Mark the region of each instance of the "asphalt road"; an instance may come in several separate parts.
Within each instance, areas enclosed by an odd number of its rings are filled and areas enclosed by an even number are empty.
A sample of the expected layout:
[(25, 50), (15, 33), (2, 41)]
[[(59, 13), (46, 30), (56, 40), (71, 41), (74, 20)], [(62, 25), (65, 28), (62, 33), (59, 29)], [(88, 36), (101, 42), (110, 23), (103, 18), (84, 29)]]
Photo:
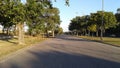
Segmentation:
[(11, 55), (10, 56), (5, 58), (1, 61), (0, 62), (0, 68), (120, 68), (120, 47), (116, 47), (109, 45), (95, 42), (86, 40), (79, 38), (74, 37), (65, 35), (62, 35), (58, 37), (53, 39), (48, 40), (34, 46), (32, 46), (16, 52)]

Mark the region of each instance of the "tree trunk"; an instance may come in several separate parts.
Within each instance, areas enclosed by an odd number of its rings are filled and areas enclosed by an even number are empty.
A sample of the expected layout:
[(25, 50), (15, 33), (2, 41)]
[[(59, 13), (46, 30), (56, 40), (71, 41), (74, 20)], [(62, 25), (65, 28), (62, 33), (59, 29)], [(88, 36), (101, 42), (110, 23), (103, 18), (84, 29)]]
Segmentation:
[(88, 29), (88, 36), (90, 36), (90, 31)]
[(100, 33), (101, 31), (100, 36), (101, 41), (103, 41), (103, 37), (102, 39), (103, 35), (103, 28), (101, 27), (100, 31), (101, 29)]
[(24, 43), (24, 33), (23, 28), (23, 24), (19, 23), (18, 22), (17, 28), (18, 26), (18, 30), (19, 34), (18, 32), (18, 38), (19, 42), (18, 43), (23, 45)]
[(78, 31), (76, 31), (77, 35), (78, 37)]
[(23, 44), (25, 44), (24, 37), (24, 22), (22, 25), (22, 40)]
[(19, 31), (18, 27), (19, 27), (17, 23), (14, 28), (14, 34), (15, 36), (19, 36)]
[(5, 34), (5, 28), (3, 26), (2, 33)]
[(96, 37), (100, 36), (99, 35), (99, 30), (100, 28), (97, 24), (96, 31), (97, 29), (96, 33)]
[(49, 34), (47, 28), (46, 31), (46, 36), (49, 37)]
[(54, 38), (55, 37), (54, 30), (52, 32), (52, 37)]
[(85, 29), (85, 37), (87, 35), (87, 31)]
[(96, 32), (96, 37), (98, 37), (98, 29)]
[(106, 35), (106, 31), (104, 27), (103, 32), (103, 36), (105, 36)]
[(9, 28), (7, 26), (7, 35), (9, 35)]
[(93, 31), (92, 33), (92, 38), (93, 36)]

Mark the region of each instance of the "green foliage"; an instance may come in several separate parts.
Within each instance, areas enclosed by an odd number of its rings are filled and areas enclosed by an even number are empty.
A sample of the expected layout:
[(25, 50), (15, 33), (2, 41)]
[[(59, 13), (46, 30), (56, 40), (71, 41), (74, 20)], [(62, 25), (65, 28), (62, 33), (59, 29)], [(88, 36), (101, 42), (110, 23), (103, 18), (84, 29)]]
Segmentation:
[(28, 30), (30, 35), (37, 34), (39, 34), (40, 30), (42, 30), (44, 26), (43, 27), (44, 21), (43, 23), (42, 19), (41, 15), (42, 17), (42, 12), (43, 12), (45, 5), (44, 8), (42, 4), (41, 3), (43, 2), (37, 2), (33, 0), (27, 0), (26, 7), (26, 21), (29, 28), (29, 30)]
[(106, 30), (106, 32), (108, 35), (113, 34), (117, 36), (120, 36), (120, 7), (119, 9), (118, 7), (117, 12), (115, 15), (117, 21), (117, 25), (116, 26)]
[(52, 32), (54, 36), (54, 32), (56, 29), (56, 27), (60, 25), (60, 19), (59, 12), (58, 8), (52, 7), (54, 8), (51, 8), (45, 9), (44, 16), (45, 27), (45, 31), (48, 35), (48, 31), (52, 31)]
[(22, 3), (18, 3), (16, 6), (16, 3), (13, 9), (13, 13), (15, 17), (13, 18), (13, 22), (16, 23), (24, 23), (25, 19), (25, 9), (23, 4)]
[[(47, 18), (48, 20), (47, 25), (48, 23), (47, 29), (48, 31), (48, 29), (53, 31), (54, 30), (56, 29), (56, 26), (60, 25), (60, 23), (59, 10), (57, 8), (53, 8), (52, 5), (51, 1), (47, 0), (26, 0), (26, 3), (24, 4), (20, 1), (22, 0), (0, 0), (0, 24), (4, 27), (3, 30), (7, 30), (6, 29), (10, 31), (10, 28), (14, 29), (13, 28), (16, 30), (12, 30), (16, 32), (18, 31), (19, 39), (20, 40), (22, 41), (19, 42), (23, 42), (22, 40), (24, 40), (24, 33), (23, 28), (24, 30), (24, 24), (25, 24), (29, 27), (29, 31), (28, 29), (30, 35), (40, 35), (38, 34), (42, 33), (46, 31), (46, 25), (45, 27), (46, 21)], [(49, 16), (49, 18), (45, 16), (45, 13), (47, 13), (51, 16)], [(51, 13), (53, 15), (50, 15)], [(17, 26), (17, 30), (16, 28)], [(47, 12), (46, 11), (47, 9)]]
[[(95, 32), (99, 32), (97, 31), (101, 30), (101, 28), (105, 30), (116, 26), (117, 24), (117, 22), (115, 16), (112, 12), (104, 12), (104, 13), (101, 11), (99, 11), (95, 13), (91, 13), (91, 15), (89, 15), (78, 17), (72, 19), (70, 24), (69, 27), (70, 32), (71, 31), (75, 31), (75, 30), (81, 33), (83, 33), (87, 31)], [(103, 24), (102, 22), (103, 19)]]
[(54, 30), (57, 24), (58, 26), (60, 23), (59, 10), (56, 8), (52, 7), (52, 5), (50, 1), (44, 0), (46, 1), (41, 1), (27, 0), (26, 7), (26, 12), (27, 24), (29, 28), (29, 34), (32, 35), (36, 35), (50, 30)]
[(115, 16), (117, 20), (117, 22), (119, 22), (120, 24), (120, 13), (116, 13)]
[(81, 33), (86, 32), (86, 31), (88, 27), (89, 16), (87, 15), (85, 16), (79, 17), (79, 16), (75, 18), (72, 19), (70, 25), (69, 26), (69, 30), (72, 31), (76, 31), (77, 33), (80, 32)]
[(3, 33), (4, 33), (6, 29), (7, 31), (7, 35), (10, 29), (14, 24), (12, 21), (13, 17), (14, 16), (10, 13), (13, 11), (11, 11), (13, 7), (13, 2), (12, 2), (8, 0), (3, 0), (5, 1), (0, 0), (0, 9), (1, 7), (0, 12), (0, 23), (3, 27)]
[[(111, 12), (104, 12), (104, 13), (101, 11), (96, 12), (98, 13), (92, 13), (90, 18), (91, 22), (92, 22), (97, 25), (98, 28), (100, 29), (101, 26), (104, 26), (104, 29), (109, 29), (107, 28), (113, 27), (117, 24), (116, 21), (116, 19), (113, 13)], [(102, 22), (102, 15), (103, 17), (103, 25)]]
[(62, 34), (63, 33), (63, 29), (62, 28), (58, 26), (57, 28), (56, 26), (55, 33), (57, 35)]
[(97, 25), (93, 24), (89, 26), (88, 25), (88, 30), (92, 32), (96, 32), (97, 31), (96, 26)]

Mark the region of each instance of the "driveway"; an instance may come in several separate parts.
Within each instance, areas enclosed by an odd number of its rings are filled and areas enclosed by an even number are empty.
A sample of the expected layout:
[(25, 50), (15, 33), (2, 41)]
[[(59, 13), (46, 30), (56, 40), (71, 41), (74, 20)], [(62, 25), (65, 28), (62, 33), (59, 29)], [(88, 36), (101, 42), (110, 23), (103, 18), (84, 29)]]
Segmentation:
[(62, 35), (55, 38), (51, 39), (43, 42), (39, 44), (32, 46), (16, 52), (13, 54), (10, 55), (12, 56), (7, 57), (1, 61), (0, 62), (0, 68), (120, 68), (120, 47), (116, 47), (105, 44), (100, 43), (87, 40), (84, 40), (84, 39), (71, 36), (66, 35)]

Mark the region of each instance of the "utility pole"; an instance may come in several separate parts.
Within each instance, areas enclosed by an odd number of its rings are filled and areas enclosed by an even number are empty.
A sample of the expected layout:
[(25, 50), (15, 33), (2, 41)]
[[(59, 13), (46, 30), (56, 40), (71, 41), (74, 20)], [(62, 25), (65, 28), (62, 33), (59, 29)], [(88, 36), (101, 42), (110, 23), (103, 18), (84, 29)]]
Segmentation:
[[(79, 31), (76, 29), (76, 35), (78, 36)], [(78, 12), (76, 12), (76, 18), (78, 16)], [(77, 24), (78, 22), (78, 17), (77, 19)]]
[(102, 36), (103, 38), (103, 34), (104, 24), (104, 0), (102, 0), (102, 17), (101, 28), (100, 27), (101, 31), (100, 39), (103, 40)]

